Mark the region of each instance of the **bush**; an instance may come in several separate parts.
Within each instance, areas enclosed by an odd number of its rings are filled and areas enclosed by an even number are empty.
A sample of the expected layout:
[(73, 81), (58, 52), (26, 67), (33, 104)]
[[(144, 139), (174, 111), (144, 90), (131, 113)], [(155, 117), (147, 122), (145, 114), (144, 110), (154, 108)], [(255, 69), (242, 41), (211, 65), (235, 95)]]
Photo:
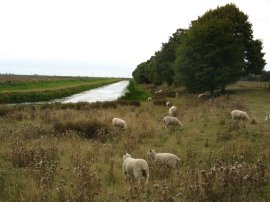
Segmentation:
[(99, 121), (94, 119), (95, 120), (86, 120), (66, 121), (59, 121), (54, 124), (54, 128), (56, 132), (64, 133), (70, 130), (72, 130), (76, 131), (80, 135), (87, 138), (95, 138), (100, 140), (103, 142), (105, 142), (111, 135), (110, 136), (110, 131), (107, 125), (105, 125)]

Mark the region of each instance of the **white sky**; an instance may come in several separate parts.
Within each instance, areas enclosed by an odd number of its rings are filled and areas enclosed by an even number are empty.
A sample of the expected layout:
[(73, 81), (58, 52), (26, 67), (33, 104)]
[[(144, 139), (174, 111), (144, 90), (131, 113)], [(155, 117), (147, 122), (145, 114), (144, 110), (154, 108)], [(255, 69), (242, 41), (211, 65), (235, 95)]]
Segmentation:
[[(231, 2), (236, 4), (240, 10), (247, 14), (253, 26), (255, 39), (262, 39), (267, 63), (270, 63), (270, 0), (234, 0), (230, 1), (224, 0), (110, 0), (62, 0), (48, 0), (44, 1), (36, 0), (1, 0), (0, 5), (0, 73), (35, 74), (58, 75), (131, 77), (132, 72), (138, 64), (147, 60), (161, 47), (161, 43), (167, 42), (169, 37), (179, 28), (188, 28), (191, 21), (202, 15), (208, 10)], [(270, 71), (270, 64), (266, 64), (266, 69)]]

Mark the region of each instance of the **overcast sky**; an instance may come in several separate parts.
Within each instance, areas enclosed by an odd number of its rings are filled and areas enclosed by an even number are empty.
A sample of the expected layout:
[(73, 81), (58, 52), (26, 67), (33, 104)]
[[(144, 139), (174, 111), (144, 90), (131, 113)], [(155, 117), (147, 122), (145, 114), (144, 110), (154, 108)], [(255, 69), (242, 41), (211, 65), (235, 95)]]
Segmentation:
[[(263, 40), (266, 63), (270, 63), (270, 0), (234, 0), (230, 1), (224, 0), (110, 0), (76, 0), (72, 1), (66, 0), (48, 0), (44, 1), (34, 0), (2, 0), (0, 4), (0, 73), (34, 74), (57, 75), (131, 77), (132, 72), (138, 64), (147, 60), (161, 47), (161, 43), (167, 42), (169, 37), (179, 28), (188, 28), (191, 21), (202, 15), (208, 10), (230, 3), (235, 3), (238, 8), (248, 15), (253, 26), (254, 38)], [(270, 71), (270, 64), (266, 64), (266, 69)]]

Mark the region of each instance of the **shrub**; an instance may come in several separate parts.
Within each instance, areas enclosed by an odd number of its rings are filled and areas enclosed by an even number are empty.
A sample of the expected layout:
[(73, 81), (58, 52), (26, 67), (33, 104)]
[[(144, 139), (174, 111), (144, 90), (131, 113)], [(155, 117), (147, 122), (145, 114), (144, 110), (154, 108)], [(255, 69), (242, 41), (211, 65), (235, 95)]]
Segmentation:
[(109, 129), (108, 126), (99, 121), (94, 119), (95, 120), (85, 120), (65, 121), (59, 121), (55, 122), (54, 127), (55, 131), (57, 132), (64, 133), (70, 130), (72, 130), (76, 131), (80, 135), (87, 138), (95, 138), (100, 140), (103, 142), (104, 142), (109, 138), (111, 137), (111, 134)]

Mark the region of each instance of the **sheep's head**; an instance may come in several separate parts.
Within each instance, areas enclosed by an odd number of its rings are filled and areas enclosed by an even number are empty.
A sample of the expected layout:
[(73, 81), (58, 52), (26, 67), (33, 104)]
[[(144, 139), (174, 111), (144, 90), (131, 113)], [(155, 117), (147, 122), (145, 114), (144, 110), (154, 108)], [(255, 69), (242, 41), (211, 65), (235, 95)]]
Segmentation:
[(153, 160), (154, 158), (155, 153), (157, 152), (153, 151), (155, 150), (149, 149), (148, 153), (147, 151), (147, 156), (151, 159)]
[(255, 119), (252, 119), (250, 120), (251, 124), (256, 124), (257, 123)]
[(123, 160), (126, 160), (127, 158), (131, 158), (131, 155), (127, 153), (123, 154)]
[(265, 121), (266, 121), (270, 120), (270, 114), (265, 117)]

